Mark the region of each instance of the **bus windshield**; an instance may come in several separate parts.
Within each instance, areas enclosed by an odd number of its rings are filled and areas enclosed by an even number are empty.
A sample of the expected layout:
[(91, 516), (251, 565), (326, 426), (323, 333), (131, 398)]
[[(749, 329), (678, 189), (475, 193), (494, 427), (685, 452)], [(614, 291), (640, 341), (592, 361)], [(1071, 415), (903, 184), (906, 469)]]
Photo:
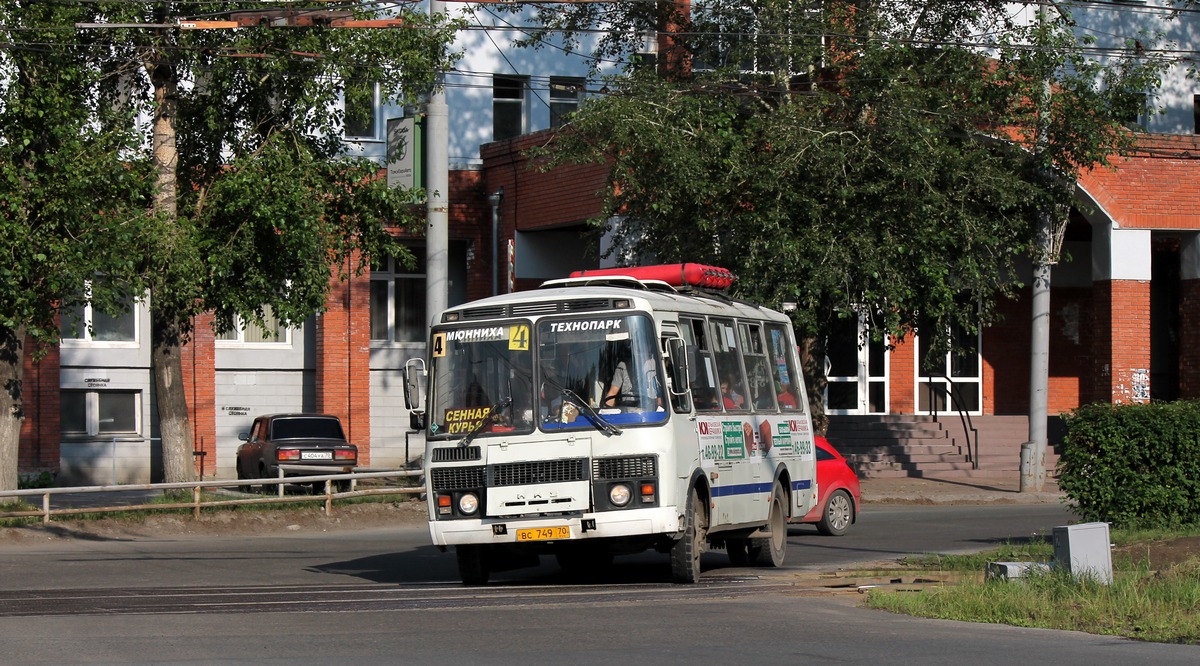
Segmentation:
[(667, 418), (662, 378), (654, 328), (650, 319), (642, 314), (561, 320), (547, 319), (539, 322), (537, 328), (537, 361), (540, 382), (537, 399), (540, 426), (546, 430), (598, 427), (615, 425), (664, 422)]
[(430, 434), (435, 437), (452, 437), (463, 438), (499, 433), (528, 432), (533, 429), (533, 386), (530, 326), (527, 322), (435, 330), (431, 342)]

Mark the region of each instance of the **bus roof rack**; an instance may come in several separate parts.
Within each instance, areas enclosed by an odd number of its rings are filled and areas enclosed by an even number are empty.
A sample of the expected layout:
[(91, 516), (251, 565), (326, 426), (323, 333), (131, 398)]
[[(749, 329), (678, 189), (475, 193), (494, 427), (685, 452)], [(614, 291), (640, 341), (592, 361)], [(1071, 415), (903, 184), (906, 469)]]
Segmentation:
[(645, 284), (662, 283), (674, 288), (688, 288), (723, 292), (731, 286), (737, 278), (730, 270), (720, 267), (691, 263), (670, 264), (575, 271), (570, 274), (570, 278), (622, 277), (631, 278)]

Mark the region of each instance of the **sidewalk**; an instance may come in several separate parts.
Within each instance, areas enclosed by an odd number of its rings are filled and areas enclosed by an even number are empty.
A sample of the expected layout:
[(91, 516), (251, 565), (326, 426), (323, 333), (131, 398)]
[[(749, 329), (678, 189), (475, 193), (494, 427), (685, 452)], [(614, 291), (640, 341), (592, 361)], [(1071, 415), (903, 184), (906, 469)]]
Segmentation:
[(1014, 473), (1012, 477), (984, 478), (955, 477), (927, 478), (872, 478), (860, 480), (863, 504), (903, 503), (910, 504), (961, 504), (1004, 503), (1015, 504), (1062, 503), (1063, 497), (1054, 478), (1048, 479), (1041, 493), (1020, 493), (1019, 474)]

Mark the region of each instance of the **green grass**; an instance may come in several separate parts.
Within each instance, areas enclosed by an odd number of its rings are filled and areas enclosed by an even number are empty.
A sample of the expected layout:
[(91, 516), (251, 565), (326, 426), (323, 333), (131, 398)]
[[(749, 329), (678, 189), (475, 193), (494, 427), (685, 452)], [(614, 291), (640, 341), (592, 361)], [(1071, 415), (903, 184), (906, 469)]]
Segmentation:
[[(1131, 554), (1114, 557), (1114, 579), (1111, 585), (1076, 579), (1062, 570), (1014, 581), (985, 581), (983, 571), (988, 561), (1052, 561), (1052, 545), (1044, 540), (1005, 545), (993, 551), (974, 555), (928, 556), (909, 558), (900, 563), (904, 571), (952, 572), (958, 583), (924, 587), (918, 591), (870, 590), (866, 603), (871, 607), (917, 616), (975, 622), (1010, 624), (1016, 626), (1072, 630), (1158, 642), (1200, 644), (1200, 554), (1156, 572), (1151, 570), (1147, 558), (1152, 543), (1200, 534), (1200, 528), (1191, 527), (1178, 530), (1129, 531), (1117, 530), (1112, 533), (1113, 542)], [(1146, 556), (1136, 555), (1144, 545)]]

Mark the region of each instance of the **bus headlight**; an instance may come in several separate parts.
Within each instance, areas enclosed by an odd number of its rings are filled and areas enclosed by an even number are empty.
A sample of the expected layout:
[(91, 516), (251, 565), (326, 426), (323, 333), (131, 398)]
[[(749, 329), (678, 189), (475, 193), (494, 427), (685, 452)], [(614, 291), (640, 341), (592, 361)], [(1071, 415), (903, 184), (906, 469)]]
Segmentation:
[(630, 501), (632, 495), (630, 486), (623, 483), (619, 483), (610, 487), (609, 492), (609, 498), (611, 503), (615, 506), (622, 507), (627, 505)]
[(478, 497), (473, 493), (465, 493), (459, 498), (458, 507), (461, 514), (468, 515), (474, 514), (478, 508)]

